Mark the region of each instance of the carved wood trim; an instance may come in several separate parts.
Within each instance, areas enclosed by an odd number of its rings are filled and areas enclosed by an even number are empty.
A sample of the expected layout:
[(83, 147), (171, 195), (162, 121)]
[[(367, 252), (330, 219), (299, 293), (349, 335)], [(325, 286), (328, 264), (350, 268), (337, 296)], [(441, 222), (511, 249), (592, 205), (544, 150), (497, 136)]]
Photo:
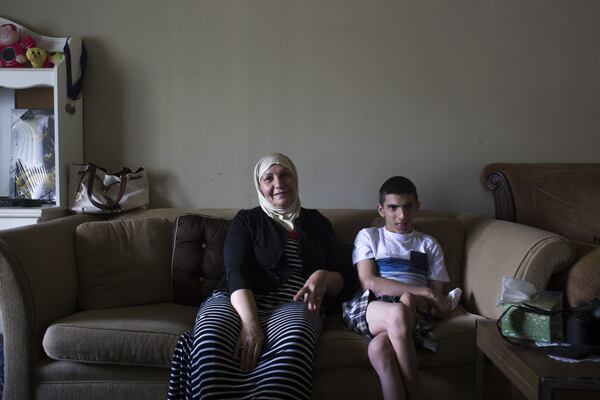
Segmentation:
[(517, 220), (516, 219), (513, 196), (510, 186), (506, 177), (501, 171), (494, 171), (487, 176), (486, 184), (493, 194), (495, 209), (495, 215), (496, 219), (504, 220), (514, 222)]

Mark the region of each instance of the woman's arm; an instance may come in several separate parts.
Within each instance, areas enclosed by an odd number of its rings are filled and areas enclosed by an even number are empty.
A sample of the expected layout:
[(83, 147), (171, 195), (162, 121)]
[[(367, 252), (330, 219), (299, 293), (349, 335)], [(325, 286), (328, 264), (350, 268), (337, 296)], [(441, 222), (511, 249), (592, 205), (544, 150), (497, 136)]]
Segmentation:
[(292, 298), (296, 301), (304, 301), (309, 311), (319, 311), (325, 295), (334, 296), (340, 294), (345, 284), (345, 277), (341, 266), (338, 242), (330, 222), (328, 219), (316, 210), (303, 210), (307, 213), (304, 228), (311, 235), (308, 239), (315, 254), (318, 265), (316, 270), (309, 276), (304, 285)]
[(247, 213), (242, 210), (235, 216), (228, 229), (227, 235), (224, 244), (224, 260), (226, 277), (230, 294), (240, 289), (251, 289), (250, 268), (249, 262), (254, 258), (251, 245), (252, 241), (250, 230), (250, 221)]
[(329, 271), (325, 270), (328, 276), (327, 278), (328, 280), (326, 290), (327, 295), (336, 295), (340, 293), (344, 285), (344, 281), (342, 276), (339, 272), (333, 271)]
[(241, 326), (239, 338), (234, 351), (234, 355), (239, 356), (242, 370), (249, 371), (255, 367), (262, 350), (264, 335), (259, 323), (254, 295), (251, 289), (250, 270), (249, 262), (253, 259), (252, 246), (251, 248), (252, 239), (249, 227), (250, 222), (247, 215), (241, 211), (236, 216), (229, 227), (224, 246), (224, 260), (227, 279), (230, 292), (230, 299), (232, 305), (240, 317)]
[(304, 285), (293, 297), (294, 301), (303, 301), (307, 306), (308, 310), (318, 312), (325, 294), (332, 295), (336, 295), (342, 290), (344, 283), (342, 276), (337, 272), (323, 269), (319, 269), (309, 276)]
[(233, 353), (240, 356), (242, 370), (248, 372), (254, 368), (261, 353), (264, 340), (264, 335), (260, 326), (258, 319), (254, 296), (252, 291), (248, 289), (239, 289), (232, 293), (230, 297), (232, 305), (240, 316), (241, 324), (240, 338)]

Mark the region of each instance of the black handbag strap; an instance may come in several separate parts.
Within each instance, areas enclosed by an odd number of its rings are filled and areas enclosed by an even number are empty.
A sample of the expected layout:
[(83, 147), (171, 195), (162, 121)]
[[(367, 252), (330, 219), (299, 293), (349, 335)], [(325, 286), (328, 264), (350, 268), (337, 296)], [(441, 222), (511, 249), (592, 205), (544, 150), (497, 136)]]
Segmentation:
[(93, 190), (94, 184), (96, 180), (100, 180), (96, 175), (96, 170), (100, 169), (105, 172), (107, 171), (94, 165), (90, 163), (84, 174), (88, 174), (87, 191), (87, 195), (90, 202), (96, 207), (103, 210), (114, 211), (121, 209), (120, 202), (125, 192), (126, 187), (128, 178), (126, 174), (121, 175), (121, 180), (120, 185), (119, 192), (115, 200), (110, 199), (108, 196), (103, 196), (107, 204), (103, 204), (97, 201), (93, 197)]
[(74, 101), (80, 98), (82, 93), (83, 83), (84, 82), (87, 64), (87, 52), (85, 46), (82, 41), (81, 46), (81, 54), (79, 62), (80, 66), (80, 75), (78, 80), (73, 84), (72, 70), (71, 57), (71, 53), (69, 43), (69, 37), (66, 41), (64, 48), (65, 59), (67, 71), (67, 94), (70, 99)]

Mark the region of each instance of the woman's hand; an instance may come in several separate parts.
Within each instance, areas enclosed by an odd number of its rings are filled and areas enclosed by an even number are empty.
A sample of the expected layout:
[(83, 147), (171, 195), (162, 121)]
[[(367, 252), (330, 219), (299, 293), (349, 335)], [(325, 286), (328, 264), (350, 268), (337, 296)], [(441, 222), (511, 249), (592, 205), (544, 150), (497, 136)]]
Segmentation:
[(294, 301), (303, 301), (306, 305), (309, 311), (319, 312), (323, 298), (327, 290), (329, 274), (328, 270), (318, 270), (309, 276), (304, 285), (295, 295), (293, 298)]
[(241, 369), (246, 372), (252, 370), (256, 365), (262, 350), (264, 339), (264, 335), (258, 321), (256, 306), (253, 293), (248, 289), (238, 289), (232, 293), (230, 297), (232, 305), (240, 316), (241, 327), (239, 339), (234, 350), (234, 355), (240, 358)]
[(242, 321), (240, 336), (234, 352), (240, 359), (240, 363), (241, 369), (245, 372), (251, 371), (256, 365), (259, 357), (262, 351), (264, 335), (258, 321), (246, 322)]

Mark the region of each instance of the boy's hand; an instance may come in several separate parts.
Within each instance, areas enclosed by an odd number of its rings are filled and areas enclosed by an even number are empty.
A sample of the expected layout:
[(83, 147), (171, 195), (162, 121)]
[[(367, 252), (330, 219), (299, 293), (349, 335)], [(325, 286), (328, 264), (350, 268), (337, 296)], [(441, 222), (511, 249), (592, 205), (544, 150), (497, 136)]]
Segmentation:
[(430, 289), (425, 297), (426, 297), (430, 304), (435, 310), (438, 317), (442, 317), (448, 314), (451, 310), (452, 305), (450, 300), (441, 294), (435, 291)]
[(430, 312), (432, 307), (428, 300), (423, 297), (419, 296), (413, 296), (416, 300), (416, 310), (420, 312), (421, 313), (426, 314)]

